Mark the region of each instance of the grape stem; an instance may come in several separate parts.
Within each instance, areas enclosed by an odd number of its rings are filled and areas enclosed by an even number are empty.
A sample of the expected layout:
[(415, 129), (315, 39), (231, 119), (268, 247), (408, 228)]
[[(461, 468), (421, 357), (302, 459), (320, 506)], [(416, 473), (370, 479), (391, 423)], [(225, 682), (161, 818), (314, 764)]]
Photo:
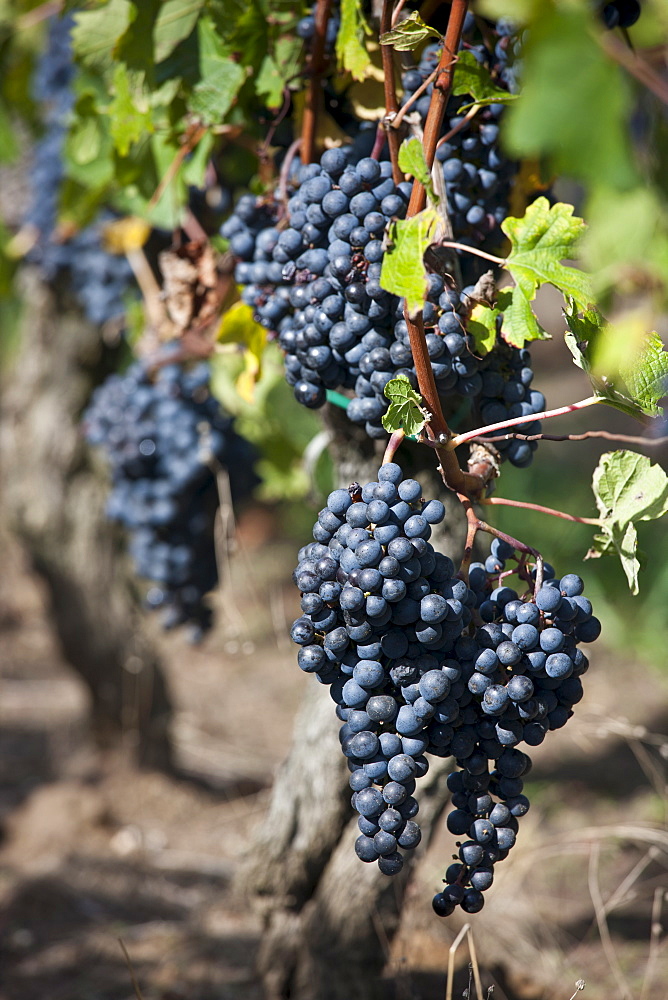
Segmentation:
[[(389, 126), (397, 115), (399, 109), (396, 90), (393, 51), (390, 45), (380, 45), (383, 73), (385, 107), (386, 115), (383, 127), (387, 140), (392, 168), (393, 181), (397, 185), (403, 181), (403, 174), (399, 167), (398, 160), (400, 137), (397, 131)], [(380, 31), (381, 35), (391, 30), (394, 0), (383, 0), (383, 4), (380, 22)]]
[(458, 123), (437, 142), (437, 149), (443, 144), (451, 139), (455, 135), (464, 128), (481, 108), (481, 104), (474, 104)]
[(460, 243), (455, 241), (439, 241), (439, 246), (451, 248), (476, 255), (480, 257), (502, 266), (506, 265), (506, 259), (493, 255), (469, 245)]
[(462, 566), (466, 565), (467, 573), (475, 537), (478, 531), (482, 531), (508, 543), (517, 551), (534, 557), (536, 561), (536, 589), (541, 589), (543, 572), (543, 560), (539, 551), (529, 546), (510, 535), (501, 531), (479, 518), (475, 512), (472, 501), (465, 495), (458, 493), (458, 497), (465, 510), (468, 524), (464, 555)]
[[(396, 115), (389, 124), (391, 129), (397, 129), (400, 125), (405, 115), (433, 81), (434, 81), (439, 71), (437, 67), (423, 82), (411, 96), (402, 106)], [(383, 46), (384, 49), (390, 46)]]
[(592, 430), (580, 434), (552, 435), (540, 433), (531, 435), (514, 433), (471, 439), (471, 443), (485, 444), (502, 441), (517, 440), (530, 442), (543, 440), (559, 442), (568, 441), (580, 441), (592, 439), (603, 439), (611, 441), (617, 441), (642, 447), (659, 447), (668, 443), (668, 436), (653, 438), (621, 434), (600, 430)]
[(289, 146), (282, 163), (279, 178), (279, 196), (281, 203), (286, 205), (288, 200), (288, 182), (291, 167), (295, 157), (299, 151), (302, 144), (302, 138), (299, 137)]
[(502, 505), (531, 510), (551, 515), (568, 521), (597, 526), (601, 525), (601, 520), (597, 518), (591, 518), (575, 516), (558, 510), (534, 503), (498, 497), (491, 497), (479, 500), (481, 504), (488, 505)]
[(385, 450), (382, 461), (383, 465), (394, 461), (395, 454), (405, 437), (405, 432), (403, 428), (399, 428), (398, 430), (394, 431), (391, 435)]
[(465, 443), (494, 431), (501, 430), (525, 423), (548, 419), (577, 411), (586, 407), (604, 402), (600, 396), (591, 396), (573, 404), (524, 416), (510, 418), (458, 435), (451, 437), (447, 444), (448, 448), (453, 449)]
[(301, 150), (302, 164), (313, 163), (317, 119), (322, 99), (321, 77), (325, 66), (325, 52), (327, 25), (330, 15), (332, 0), (318, 0), (315, 12), (315, 22), (309, 69), (309, 81), (302, 123), (301, 136), (302, 141)]
[(399, 15), (405, 4), (407, 0), (399, 0), (399, 1), (393, 13), (391, 23), (391, 27), (394, 28), (398, 21)]

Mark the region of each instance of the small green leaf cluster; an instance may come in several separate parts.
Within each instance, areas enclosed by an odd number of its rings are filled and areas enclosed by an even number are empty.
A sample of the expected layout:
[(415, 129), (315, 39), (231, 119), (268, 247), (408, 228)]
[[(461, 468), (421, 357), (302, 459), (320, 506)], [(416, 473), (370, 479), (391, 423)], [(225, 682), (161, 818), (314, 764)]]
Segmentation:
[(107, 0), (93, 8), (75, 11), (72, 38), (75, 58), (81, 68), (76, 81), (76, 102), (67, 147), (67, 184), (63, 193), (63, 212), (78, 225), (88, 222), (101, 202), (113, 202), (123, 211), (145, 217), (155, 226), (172, 229), (179, 221), (189, 185), (201, 186), (206, 166), (219, 134), (241, 127), (246, 134), (260, 118), (260, 109), (281, 106), (286, 90), (298, 88), (306, 47), (295, 31), (305, 5), (284, 0), (135, 0)]

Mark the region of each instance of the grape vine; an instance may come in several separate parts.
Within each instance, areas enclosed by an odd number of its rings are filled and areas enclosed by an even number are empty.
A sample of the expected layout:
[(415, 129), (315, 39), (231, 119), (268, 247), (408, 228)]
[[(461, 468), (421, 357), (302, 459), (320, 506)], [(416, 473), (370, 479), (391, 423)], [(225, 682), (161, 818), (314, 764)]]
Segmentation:
[[(509, 536), (481, 516), (504, 504), (595, 527), (590, 557), (618, 555), (632, 591), (638, 591), (637, 524), (668, 511), (668, 477), (660, 467), (632, 450), (605, 453), (593, 475), (596, 516), (584, 516), (497, 494), (506, 461), (524, 470), (540, 442), (601, 437), (646, 446), (648, 439), (598, 430), (559, 435), (544, 432), (546, 421), (607, 404), (651, 426), (668, 388), (668, 356), (647, 312), (637, 319), (631, 304), (646, 288), (665, 306), (668, 245), (664, 190), (649, 157), (629, 155), (615, 108), (627, 107), (622, 70), (662, 100), (666, 84), (643, 53), (628, 46), (641, 4), (617, 1), (524, 12), (520, 21), (483, 16), (465, 0), (435, 6), (426, 22), (402, 3), (384, 0), (379, 18), (358, 3), (268, 4), (269, 17), (214, 0), (173, 21), (157, 8), (144, 15), (152, 40), (144, 52), (132, 30), (136, 4), (109, 1), (53, 21), (34, 87), (46, 127), (34, 158), (29, 256), (51, 277), (65, 269), (92, 320), (101, 323), (123, 312), (121, 293), (134, 271), (144, 298), (146, 328), (132, 347), (140, 358), (98, 389), (83, 419), (88, 441), (106, 450), (112, 476), (108, 515), (128, 528), (137, 575), (150, 582), (146, 603), (163, 609), (167, 626), (190, 622), (199, 634), (212, 623), (205, 597), (218, 582), (214, 535), (221, 471), (228, 469), (233, 492), (252, 488), (252, 453), (215, 397), (217, 371), (231, 372), (238, 407), (253, 405), (270, 343), (281, 358), (283, 375), (299, 406), (312, 410), (339, 406), (379, 459), (375, 482), (341, 482), (331, 491), (293, 572), (303, 612), (291, 627), (300, 667), (330, 689), (360, 833), (351, 849), (389, 877), (420, 842), (419, 787), (431, 757), (451, 759), (449, 831), (459, 840), (432, 907), (439, 916), (480, 911), (496, 869), (512, 848), (529, 804), (523, 785), (532, 765), (528, 752), (571, 718), (589, 662), (581, 647), (596, 640), (601, 629), (578, 573), (559, 574), (545, 561), (541, 544)], [(534, 383), (533, 344), (547, 338), (533, 304), (545, 284), (562, 295), (566, 347), (592, 386), (587, 398), (551, 409)], [(426, 499), (419, 481), (404, 475), (400, 451), (409, 437), (419, 445), (422, 464), (434, 463), (467, 531), (463, 551), (438, 552), (429, 539), (446, 512), (440, 498)], [(584, 185), (584, 220), (553, 195), (549, 178), (562, 172)], [(122, 257), (106, 257), (95, 230), (120, 214), (129, 223)], [(633, 221), (613, 240), (605, 214), (614, 202)], [(269, 405), (254, 421), (258, 441), (281, 416)], [(366, 85), (382, 75), (383, 107)], [(166, 256), (151, 250), (149, 234), (169, 244)], [(578, 103), (594, 108), (583, 124)]]

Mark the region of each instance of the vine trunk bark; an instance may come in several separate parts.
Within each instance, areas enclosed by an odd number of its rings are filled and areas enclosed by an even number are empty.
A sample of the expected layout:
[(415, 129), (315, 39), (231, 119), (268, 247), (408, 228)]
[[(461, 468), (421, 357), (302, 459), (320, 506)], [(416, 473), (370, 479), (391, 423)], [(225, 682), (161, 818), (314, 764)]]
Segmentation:
[[(278, 773), (266, 818), (260, 826), (238, 881), (262, 917), (265, 926), (257, 965), (269, 999), (280, 1000), (371, 1000), (384, 994), (381, 975), (388, 958), (391, 941), (399, 926), (402, 904), (413, 871), (448, 800), (446, 781), (450, 763), (434, 758), (415, 794), (420, 804), (419, 822), (423, 833), (423, 845), (414, 852), (406, 852), (404, 870), (393, 879), (381, 874), (376, 864), (363, 865), (352, 850), (359, 829), (351, 809), (348, 770), (338, 742), (339, 723), (328, 690), (312, 682), (296, 718), (291, 751)], [(331, 448), (339, 485), (374, 480), (383, 452), (336, 410), (325, 417), (332, 436)], [(398, 461), (422, 482), (426, 495), (443, 497), (444, 487), (435, 470), (416, 467), (418, 449), (403, 446)], [(464, 521), (449, 514), (433, 540), (437, 546), (463, 540)]]
[(101, 749), (127, 747), (143, 765), (170, 769), (172, 760), (169, 732), (171, 705), (157, 653), (143, 628), (119, 534), (105, 518), (106, 476), (95, 468), (80, 429), (80, 417), (94, 387), (110, 369), (113, 352), (103, 346), (98, 329), (89, 324), (71, 304), (61, 301), (54, 288), (44, 283), (34, 269), (24, 269), (22, 276), (24, 305), (18, 351), (4, 378), (0, 428), (0, 454), (3, 470), (2, 505), (8, 523), (27, 551), (32, 564), (46, 585), (53, 623), (66, 659), (79, 674), (90, 692), (92, 730)]

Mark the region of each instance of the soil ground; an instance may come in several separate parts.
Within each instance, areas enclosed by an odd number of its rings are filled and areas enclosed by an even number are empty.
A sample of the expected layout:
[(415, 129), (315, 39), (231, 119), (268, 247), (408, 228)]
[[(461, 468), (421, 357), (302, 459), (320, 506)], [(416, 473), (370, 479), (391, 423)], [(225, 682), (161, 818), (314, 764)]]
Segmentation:
[[(130, 766), (133, 732), (118, 753), (101, 757), (88, 737), (86, 691), (61, 658), (45, 613), (43, 595), (17, 547), (3, 537), (0, 618), (0, 999), (10, 1000), (125, 1000), (136, 995), (122, 946), (126, 948), (144, 1000), (255, 1000), (263, 995), (253, 965), (262, 927), (232, 882), (255, 825), (262, 822), (274, 771), (289, 747), (292, 719), (306, 679), (295, 669), (293, 652), (284, 636), (297, 602), (288, 583), (292, 548), (271, 539), (271, 522), (259, 511), (243, 527), (234, 595), (227, 593), (222, 622), (200, 647), (190, 647), (179, 634), (159, 637), (175, 708), (173, 733), (182, 779), (137, 771)], [(535, 751), (530, 786), (534, 806), (522, 824), (518, 845), (500, 869), (484, 911), (471, 920), (485, 986), (495, 983), (494, 1000), (568, 1000), (580, 978), (587, 982), (583, 1000), (659, 1000), (667, 995), (668, 958), (659, 925), (668, 869), (668, 834), (665, 823), (665, 771), (668, 718), (665, 684), (644, 665), (619, 661), (603, 646), (594, 652), (584, 701), (571, 723)], [(441, 830), (423, 857), (407, 903), (402, 929), (388, 953), (388, 995), (407, 1000), (443, 997), (449, 949), (463, 921), (435, 919), (429, 903), (453, 851), (451, 835)], [(457, 950), (459, 996), (465, 983), (466, 947)], [(629, 670), (642, 682), (626, 686), (620, 713), (620, 683)]]

